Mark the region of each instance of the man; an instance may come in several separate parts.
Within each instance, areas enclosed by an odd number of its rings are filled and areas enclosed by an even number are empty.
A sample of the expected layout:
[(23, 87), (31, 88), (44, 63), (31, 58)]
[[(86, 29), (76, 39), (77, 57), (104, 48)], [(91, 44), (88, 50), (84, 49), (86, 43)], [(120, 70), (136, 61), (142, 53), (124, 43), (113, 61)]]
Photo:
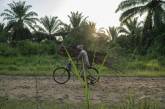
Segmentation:
[(83, 45), (79, 45), (78, 44), (77, 49), (80, 50), (78, 57), (77, 57), (79, 61), (81, 58), (83, 66), (86, 70), (89, 66), (90, 68), (90, 65), (88, 55), (86, 50), (84, 50), (84, 46)]
[[(83, 68), (84, 68), (84, 70), (87, 70), (90, 66), (88, 55), (86, 50), (84, 50), (84, 46), (83, 45), (79, 45), (77, 47), (78, 50), (80, 50), (79, 55), (78, 55), (78, 60), (80, 60), (81, 59), (82, 60)], [(90, 80), (88, 83), (89, 84), (93, 85), (94, 83), (93, 80)], [(81, 77), (83, 77), (84, 78), (84, 75), (83, 74), (81, 74)], [(83, 73), (81, 72), (81, 73)]]

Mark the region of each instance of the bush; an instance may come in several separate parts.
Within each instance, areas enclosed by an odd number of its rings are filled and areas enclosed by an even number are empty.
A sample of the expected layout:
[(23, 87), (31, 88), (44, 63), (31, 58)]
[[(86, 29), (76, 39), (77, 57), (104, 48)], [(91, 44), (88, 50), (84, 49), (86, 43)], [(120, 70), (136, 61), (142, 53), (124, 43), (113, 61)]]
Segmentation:
[(7, 42), (9, 35), (8, 33), (4, 32), (0, 32), (0, 42), (5, 43)]
[(57, 50), (57, 46), (55, 42), (53, 41), (44, 41), (46, 42), (41, 42), (40, 46), (40, 50), (41, 54), (56, 54)]
[(18, 55), (18, 50), (15, 48), (13, 48), (8, 45), (4, 43), (1, 43), (0, 46), (0, 55), (5, 56), (14, 56)]
[(28, 40), (25, 40), (17, 43), (17, 47), (20, 53), (20, 54), (25, 55), (33, 55), (41, 53), (40, 52), (39, 47), (40, 49), (40, 45), (38, 43), (34, 43)]
[(52, 41), (44, 41), (39, 43), (37, 42), (33, 42), (29, 40), (25, 40), (17, 43), (17, 47), (21, 55), (36, 55), (51, 54), (55, 54), (56, 52), (56, 44)]
[(164, 44), (165, 40), (165, 33), (161, 34), (161, 35), (156, 37), (154, 42), (150, 47), (147, 52), (148, 52), (148, 55), (150, 55), (154, 57), (155, 56), (159, 56), (157, 57), (161, 56), (165, 56), (165, 48)]

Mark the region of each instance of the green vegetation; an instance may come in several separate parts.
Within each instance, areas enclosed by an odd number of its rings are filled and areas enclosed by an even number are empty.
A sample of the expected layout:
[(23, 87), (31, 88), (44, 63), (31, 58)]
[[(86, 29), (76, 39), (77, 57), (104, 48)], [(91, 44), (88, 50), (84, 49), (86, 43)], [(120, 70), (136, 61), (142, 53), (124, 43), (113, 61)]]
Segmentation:
[(35, 74), (40, 75), (52, 75), (52, 72), (54, 68), (63, 64), (64, 65), (65, 65), (64, 58), (63, 58), (59, 56), (51, 55), (49, 56), (22, 56), (12, 57), (8, 57), (0, 56), (0, 74), (9, 75), (37, 75)]
[[(6, 98), (0, 98), (0, 103), (1, 109), (12, 109), (10, 108), (19, 109), (35, 109), (41, 107), (45, 109), (78, 109), (76, 108), (82, 109), (86, 109), (85, 105), (80, 103), (75, 104), (67, 103), (61, 103), (58, 101), (43, 101), (37, 102), (34, 100), (17, 100), (13, 99), (7, 100), (2, 100)], [(127, 100), (120, 103), (114, 104), (95, 104), (91, 105), (90, 109), (161, 109), (162, 106), (162, 109), (164, 105), (149, 98), (145, 98), (140, 100), (138, 100), (133, 97), (129, 97), (125, 99)]]
[[(32, 55), (30, 56), (10, 56), (8, 57), (4, 56), (0, 56), (0, 74), (7, 75), (36, 75), (36, 74), (41, 76), (48, 75), (50, 76), (55, 68), (59, 66), (65, 66), (68, 59), (58, 55)], [(165, 76), (165, 69), (164, 65), (161, 64), (163, 63), (159, 63), (158, 59), (150, 60), (141, 58), (143, 59), (136, 60), (132, 60), (121, 65), (114, 65), (114, 67), (111, 67), (109, 68), (105, 66), (100, 65), (96, 65), (96, 69), (97, 67), (100, 71), (100, 75), (119, 76), (131, 76), (150, 77), (161, 77)], [(164, 62), (163, 60), (160, 61)]]
[[(123, 11), (120, 18), (121, 24), (119, 27), (113, 27), (97, 29), (96, 27), (96, 23), (89, 21), (87, 17), (80, 12), (72, 12), (68, 15), (69, 23), (67, 24), (59, 19), (57, 16), (48, 16), (37, 18), (38, 14), (29, 10), (33, 7), (31, 5), (27, 5), (25, 1), (12, 2), (8, 4), (8, 9), (5, 9), (1, 16), (8, 23), (0, 22), (0, 75), (48, 75), (50, 76), (55, 67), (61, 66), (65, 66), (67, 60), (66, 55), (63, 54), (59, 55), (59, 46), (64, 45), (66, 46), (65, 51), (70, 60), (72, 60), (73, 68), (76, 74), (79, 78), (81, 80), (78, 69), (75, 66), (71, 56), (75, 51), (74, 47), (78, 44), (84, 44), (88, 51), (93, 53), (96, 59), (93, 58), (93, 64), (97, 63), (96, 67), (100, 70), (100, 75), (121, 76), (129, 76), (152, 77), (165, 77), (165, 48), (164, 44), (165, 40), (165, 33), (164, 29), (165, 25), (165, 11), (163, 7), (165, 2), (160, 0), (124, 0), (119, 5), (116, 12)], [(52, 108), (57, 109), (61, 108), (66, 109), (77, 109), (77, 105), (67, 104), (61, 104), (57, 105), (57, 103), (44, 101), (39, 104), (36, 101), (32, 102), (24, 100), (21, 101), (17, 100), (9, 100), (4, 103), (0, 102), (0, 108), (10, 109), (13, 108), (21, 109), (38, 108), (38, 105), (42, 105), (43, 108), (48, 109)], [(134, 98), (130, 98), (123, 104), (110, 107), (113, 109), (159, 109), (154, 101), (147, 100), (135, 102)], [(91, 93), (86, 80), (81, 82), (84, 87), (84, 94), (86, 98), (86, 104), (78, 104), (78, 108), (82, 106), (82, 109), (88, 108), (105, 109), (109, 108), (108, 106), (102, 104), (98, 106), (90, 103), (90, 93)], [(143, 21), (139, 22), (138, 14), (145, 15)], [(71, 52), (70, 49), (74, 49)], [(102, 62), (97, 62), (99, 60)]]

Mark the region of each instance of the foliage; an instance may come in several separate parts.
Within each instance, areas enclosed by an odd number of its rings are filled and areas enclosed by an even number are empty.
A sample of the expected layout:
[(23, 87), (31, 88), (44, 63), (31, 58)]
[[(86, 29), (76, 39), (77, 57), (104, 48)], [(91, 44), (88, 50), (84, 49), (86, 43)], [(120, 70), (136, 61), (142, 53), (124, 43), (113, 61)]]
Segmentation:
[(0, 42), (2, 43), (3, 42), (7, 42), (7, 41), (9, 38), (9, 34), (6, 30), (5, 24), (4, 23), (0, 23)]
[(130, 96), (129, 96), (122, 105), (120, 105), (119, 109), (160, 109), (159, 103), (158, 103), (155, 101), (151, 99), (146, 97), (147, 98), (143, 98), (137, 101), (135, 98), (136, 97)]
[(3, 43), (0, 44), (0, 55), (7, 56), (25, 55), (49, 55), (56, 54), (57, 52), (57, 45), (52, 41), (46, 41), (46, 40), (42, 42), (38, 43), (39, 42), (33, 42), (29, 40), (23, 40), (25, 41), (16, 42), (16, 43), (15, 47), (11, 47), (9, 44)]
[(18, 54), (18, 53), (17, 49), (10, 47), (8, 44), (0, 43), (0, 55), (3, 56), (17, 56)]
[[(11, 30), (12, 28), (13, 33), (12, 40), (18, 40), (22, 39), (21, 37), (27, 36), (26, 35), (28, 31), (29, 33), (29, 30), (25, 28), (33, 28), (33, 24), (35, 24), (37, 19), (36, 17), (38, 14), (32, 11), (29, 11), (29, 9), (33, 6), (29, 5), (28, 4), (27, 6), (25, 1), (19, 1), (17, 2), (13, 1), (13, 2), (8, 4), (9, 8), (10, 9), (5, 9), (3, 13), (0, 15), (4, 17), (3, 20), (7, 20), (8, 22), (8, 30)], [(24, 38), (23, 39), (27, 38), (26, 37)], [(19, 34), (20, 33), (22, 34)]]
[(49, 16), (51, 17), (46, 16), (41, 18), (40, 17), (40, 22), (41, 26), (39, 25), (35, 25), (35, 31), (37, 31), (41, 33), (45, 34), (45, 37), (47, 34), (47, 39), (51, 40), (54, 39), (53, 34), (58, 33), (60, 30), (61, 21), (57, 18), (59, 17), (56, 17), (52, 16), (54, 17)]
[(160, 0), (125, 0), (121, 2), (118, 7), (116, 11), (117, 12), (121, 10), (122, 11), (124, 11), (121, 16), (120, 19), (120, 21), (124, 22), (125, 21), (131, 17), (132, 17), (138, 14), (142, 15), (143, 14), (146, 12), (147, 12), (147, 15), (145, 23), (145, 28), (146, 30), (147, 26), (151, 26), (150, 30), (153, 26), (156, 27), (157, 27), (164, 22), (165, 17), (164, 12), (164, 10), (162, 6), (163, 6), (165, 2)]
[(89, 44), (92, 44), (93, 39), (94, 41), (93, 33), (95, 33), (96, 27), (95, 28), (95, 23), (86, 21), (82, 22), (81, 23), (79, 26), (80, 27), (72, 28), (72, 29), (70, 33), (64, 38), (64, 43), (67, 45), (72, 45), (83, 44), (88, 47), (92, 45)]
[(23, 56), (19, 56), (21, 55), (15, 56), (8, 56), (10, 57), (0, 55), (0, 65), (1, 63), (0, 70), (0, 74), (9, 75), (25, 75), (25, 76), (29, 75), (33, 76), (34, 75), (52, 75), (52, 71), (55, 67), (65, 65), (65, 58), (55, 54), (53, 55), (39, 55)]
[[(122, 23), (127, 21), (129, 19), (137, 16), (138, 15), (145, 17), (144, 23), (143, 30), (141, 30), (142, 34), (143, 34), (142, 36), (140, 45), (138, 45), (139, 54), (140, 54), (144, 55), (148, 53), (146, 52), (151, 46), (154, 42), (155, 38), (155, 34), (153, 33), (157, 32), (162, 29), (164, 24), (165, 24), (165, 11), (163, 7), (165, 4), (165, 2), (161, 0), (125, 0), (120, 3), (116, 11), (116, 12), (121, 11), (123, 11), (122, 16), (121, 14), (120, 20)], [(146, 16), (144, 15), (147, 14)]]
[(148, 55), (152, 56), (161, 57), (159, 56), (164, 56), (165, 52), (165, 48), (164, 44), (165, 40), (165, 33), (161, 33), (163, 34), (158, 35), (155, 39), (153, 43), (150, 47), (148, 51)]
[(45, 39), (45, 42), (37, 43), (27, 40), (23, 41), (17, 43), (17, 47), (20, 53), (20, 54), (25, 55), (36, 55), (51, 54), (55, 54), (56, 52), (56, 46), (53, 41), (46, 41)]
[(118, 29), (114, 27), (109, 27), (106, 31), (108, 35), (111, 39), (111, 41), (116, 41), (117, 37), (118, 39), (119, 34), (118, 33)]
[[(122, 39), (127, 41), (126, 42), (124, 45), (123, 43), (121, 47), (128, 49), (128, 51), (132, 51), (130, 52), (135, 53), (140, 52), (138, 51), (140, 46), (141, 46), (142, 42), (141, 43), (142, 37), (142, 22), (138, 22), (137, 20), (139, 19), (135, 18), (133, 19), (129, 19), (123, 23), (121, 24), (124, 25), (118, 28), (119, 36), (124, 38)], [(119, 44), (122, 43), (124, 42), (119, 42)]]
[(71, 25), (72, 29), (78, 29), (82, 22), (86, 21), (86, 18), (88, 17), (83, 18), (85, 17), (81, 14), (83, 13), (79, 13), (78, 11), (76, 12), (71, 12), (71, 15), (68, 15)]

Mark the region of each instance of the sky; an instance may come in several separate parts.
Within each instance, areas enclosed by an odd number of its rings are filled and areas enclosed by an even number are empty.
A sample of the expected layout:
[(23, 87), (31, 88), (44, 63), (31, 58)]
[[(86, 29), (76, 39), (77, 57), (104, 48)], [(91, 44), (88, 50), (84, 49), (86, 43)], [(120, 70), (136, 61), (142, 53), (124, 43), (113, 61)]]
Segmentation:
[[(105, 28), (119, 25), (119, 21), (120, 13), (115, 13), (115, 11), (118, 6), (118, 4), (123, 0), (26, 0), (28, 5), (32, 5), (32, 6), (31, 10), (37, 12), (39, 16), (39, 18), (45, 16), (45, 15), (52, 16), (58, 16), (59, 19), (66, 23), (69, 23), (69, 20), (67, 16), (71, 14), (69, 13), (72, 11), (76, 12), (77, 11), (82, 12), (84, 16), (88, 16), (88, 20), (95, 22), (98, 29), (99, 28), (103, 27)], [(0, 13), (2, 13), (4, 9), (8, 8), (8, 6), (7, 4), (14, 0), (0, 0)], [(17, 1), (19, 0), (15, 0), (13, 1)], [(2, 21), (2, 18), (1, 19)]]

